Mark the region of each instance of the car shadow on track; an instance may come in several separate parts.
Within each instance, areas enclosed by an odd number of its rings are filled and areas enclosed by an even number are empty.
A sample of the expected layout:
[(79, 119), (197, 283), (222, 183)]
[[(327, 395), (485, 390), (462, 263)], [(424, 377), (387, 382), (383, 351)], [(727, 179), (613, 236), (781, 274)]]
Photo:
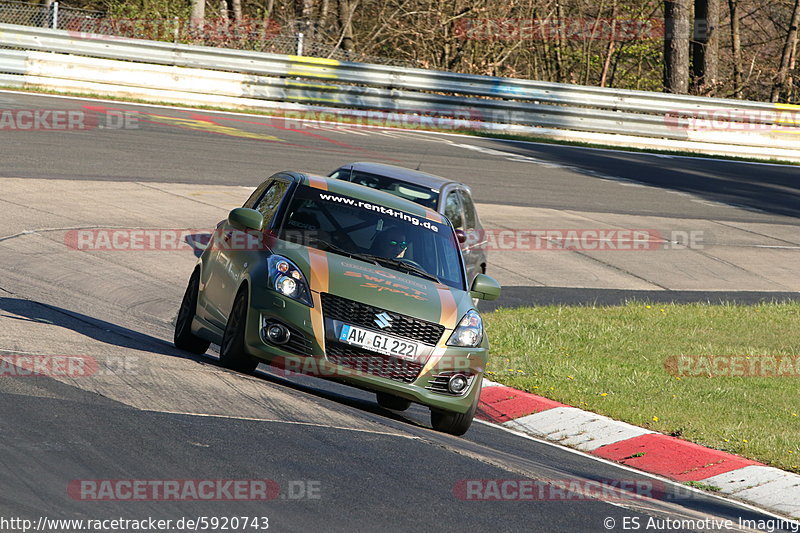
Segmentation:
[(146, 352), (185, 358), (192, 358), (187, 354), (180, 351), (164, 340), (112, 323), (67, 309), (45, 303), (22, 298), (6, 297), (0, 297), (0, 318), (27, 321), (51, 325), (71, 330), (103, 343)]
[[(399, 412), (385, 409), (379, 406), (376, 402), (374, 393), (348, 385), (339, 383), (333, 380), (320, 378), (308, 375), (295, 374), (288, 377), (281, 376), (281, 369), (265, 364), (261, 364), (254, 375), (260, 379), (348, 406), (385, 417), (422, 426), (417, 420), (410, 419)], [(427, 414), (427, 408), (413, 404), (409, 411), (413, 413), (418, 408)]]
[[(239, 373), (223, 368), (213, 350), (201, 355), (192, 354), (175, 348), (171, 342), (116, 324), (67, 309), (27, 299), (10, 297), (0, 297), (0, 319), (20, 320), (52, 325), (70, 330), (100, 342), (119, 347), (189, 360), (202, 365), (213, 366), (235, 374)], [(420, 421), (425, 418), (413, 406), (409, 414), (417, 415), (412, 418), (379, 407), (372, 394), (352, 387), (327, 380), (293, 372), (289, 373), (262, 363), (253, 374), (242, 374), (243, 377), (254, 378), (278, 386), (288, 388), (382, 417), (423, 427), (427, 427)]]

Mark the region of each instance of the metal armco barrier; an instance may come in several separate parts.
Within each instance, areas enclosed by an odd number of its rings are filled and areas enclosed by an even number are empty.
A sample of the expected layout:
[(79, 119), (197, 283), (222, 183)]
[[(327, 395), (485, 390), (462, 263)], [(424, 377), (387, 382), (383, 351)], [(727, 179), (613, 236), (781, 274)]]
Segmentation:
[(202, 101), (229, 105), (233, 99), (264, 102), (263, 107), (281, 107), (277, 103), (310, 105), (341, 110), (375, 110), (420, 115), (461, 118), (498, 132), (507, 124), (510, 133), (526, 126), (534, 136), (539, 129), (617, 135), (650, 139), (649, 144), (658, 144), (658, 139), (735, 146), (739, 155), (750, 155), (746, 147), (758, 148), (752, 154), (800, 160), (800, 106), (592, 87), (387, 66), (132, 39), (23, 26), (0, 24), (0, 46), (9, 47), (0, 50), (0, 83), (8, 85), (40, 85), (64, 89), (92, 89), (129, 95), (188, 94), (202, 97)]

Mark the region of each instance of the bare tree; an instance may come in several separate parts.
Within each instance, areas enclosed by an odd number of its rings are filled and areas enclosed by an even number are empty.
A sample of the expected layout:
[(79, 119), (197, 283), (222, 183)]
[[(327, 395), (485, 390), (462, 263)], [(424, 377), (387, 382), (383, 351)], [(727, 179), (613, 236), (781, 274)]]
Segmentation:
[(306, 40), (313, 42), (315, 37), (316, 29), (316, 24), (313, 16), (314, 12), (315, 0), (294, 0), (294, 13), (297, 24), (297, 30), (303, 32)]
[(231, 0), (231, 6), (234, 20), (237, 26), (242, 23), (242, 7), (241, 0)]
[(684, 94), (688, 92), (689, 70), (689, 46), (690, 12), (689, 0), (664, 0), (665, 23), (664, 50), (664, 88), (666, 92), (679, 93)]
[(693, 83), (695, 92), (709, 94), (713, 91), (718, 81), (718, 56), (719, 37), (718, 32), (720, 16), (720, 9), (719, 0), (695, 0), (694, 29), (694, 39), (692, 43), (692, 65)]
[(741, 35), (740, 20), (738, 10), (738, 0), (728, 0), (730, 14), (731, 42), (733, 77), (733, 96), (736, 98), (742, 98), (743, 93), (742, 80), (742, 70)]
[(54, 0), (41, 0), (40, 4), (42, 7), (42, 12), (45, 14), (42, 18), (41, 26), (45, 27), (50, 27), (52, 24), (52, 5)]
[(616, 0), (615, 0), (612, 6), (611, 19), (611, 32), (600, 77), (600, 87), (605, 87), (607, 82), (608, 74), (611, 66), (611, 62), (615, 51), (616, 42), (615, 38), (616, 24), (618, 13), (618, 5)]
[(342, 49), (348, 52), (354, 50), (354, 38), (352, 22), (353, 15), (358, 1), (356, 0), (338, 0), (339, 13), (338, 11), (340, 29), (341, 33), (339, 45)]
[(191, 18), (190, 22), (192, 30), (198, 30), (202, 31), (204, 26), (205, 14), (206, 0), (191, 0)]
[(788, 75), (790, 66), (793, 62), (797, 42), (798, 24), (800, 24), (800, 0), (795, 0), (793, 11), (789, 28), (787, 33), (781, 58), (780, 66), (771, 91), (771, 101), (776, 103), (779, 99), (782, 91), (788, 92), (791, 84), (791, 77)]

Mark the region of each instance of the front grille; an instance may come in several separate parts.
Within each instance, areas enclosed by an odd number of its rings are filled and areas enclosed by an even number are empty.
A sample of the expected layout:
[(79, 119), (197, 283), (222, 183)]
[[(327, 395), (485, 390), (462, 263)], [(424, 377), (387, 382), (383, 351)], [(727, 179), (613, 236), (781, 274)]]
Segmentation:
[(423, 367), (420, 363), (378, 353), (341, 343), (329, 341), (327, 344), (326, 355), (331, 362), (365, 373), (406, 383), (410, 383), (417, 379)]
[(384, 329), (385, 333), (413, 340), (430, 345), (436, 345), (442, 336), (445, 329), (442, 325), (425, 321), (396, 313), (366, 304), (347, 299), (327, 293), (322, 293), (322, 302), (323, 314), (327, 318), (374, 330), (378, 329), (374, 321), (377, 314), (386, 312), (392, 319), (391, 326)]

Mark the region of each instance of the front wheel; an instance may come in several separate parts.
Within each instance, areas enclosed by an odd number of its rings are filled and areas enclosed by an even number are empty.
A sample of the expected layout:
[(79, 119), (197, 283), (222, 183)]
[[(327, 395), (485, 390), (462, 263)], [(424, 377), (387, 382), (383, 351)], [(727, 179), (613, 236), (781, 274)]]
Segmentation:
[(195, 270), (190, 278), (189, 282), (181, 303), (175, 325), (174, 338), (173, 337), (175, 348), (197, 354), (204, 354), (208, 349), (210, 342), (195, 335), (191, 330), (191, 325), (196, 313), (198, 297), (199, 283), (199, 271)]
[[(480, 388), (479, 388), (468, 411), (465, 413), (431, 410), (431, 424), (434, 430), (458, 436), (460, 436), (466, 433), (472, 424), (479, 401), (480, 395)], [(480, 380), (475, 386), (481, 387)]]
[(220, 346), (220, 362), (224, 367), (244, 373), (252, 373), (258, 365), (258, 361), (246, 352), (244, 338), (248, 307), (248, 298), (246, 290), (240, 290), (236, 297), (224, 331), (222, 342)]

